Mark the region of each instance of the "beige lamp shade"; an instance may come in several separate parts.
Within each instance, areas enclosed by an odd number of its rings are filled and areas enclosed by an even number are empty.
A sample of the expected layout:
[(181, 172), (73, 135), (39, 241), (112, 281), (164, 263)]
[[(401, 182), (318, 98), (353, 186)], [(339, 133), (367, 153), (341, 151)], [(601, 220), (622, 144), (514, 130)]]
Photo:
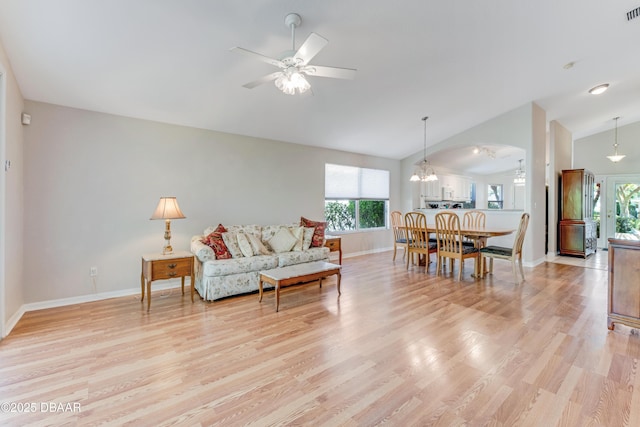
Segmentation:
[(170, 243), (171, 235), (170, 223), (171, 219), (181, 219), (185, 218), (177, 202), (176, 197), (161, 197), (159, 202), (155, 210), (150, 219), (152, 220), (163, 219), (165, 220), (165, 234), (164, 232), (165, 245), (162, 252), (164, 255), (174, 253)]
[(159, 202), (155, 210), (150, 219), (154, 220), (161, 219), (181, 219), (185, 218), (177, 202), (176, 197), (161, 197)]

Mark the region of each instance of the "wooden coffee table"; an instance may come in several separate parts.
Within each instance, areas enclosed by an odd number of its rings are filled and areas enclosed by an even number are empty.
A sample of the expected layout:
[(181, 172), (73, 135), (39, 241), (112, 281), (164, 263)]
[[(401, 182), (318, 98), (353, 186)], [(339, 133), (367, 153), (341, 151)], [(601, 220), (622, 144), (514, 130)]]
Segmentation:
[(314, 262), (306, 263), (284, 267), (282, 267), (260, 272), (259, 285), (259, 302), (262, 302), (263, 290), (263, 282), (269, 283), (275, 287), (276, 301), (276, 313), (279, 309), (280, 289), (286, 286), (318, 280), (321, 288), (323, 278), (333, 275), (337, 275), (337, 285), (338, 295), (341, 294), (340, 286), (341, 278), (341, 266), (323, 261), (316, 261)]

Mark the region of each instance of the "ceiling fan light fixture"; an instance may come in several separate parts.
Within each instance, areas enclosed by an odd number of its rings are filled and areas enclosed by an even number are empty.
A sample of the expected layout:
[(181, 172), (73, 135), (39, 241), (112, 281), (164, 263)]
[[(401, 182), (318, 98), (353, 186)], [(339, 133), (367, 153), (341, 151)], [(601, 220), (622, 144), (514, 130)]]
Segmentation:
[(290, 95), (294, 95), (297, 93), (303, 93), (310, 89), (310, 85), (306, 79), (301, 73), (296, 70), (291, 71), (288, 69), (279, 76), (275, 81), (275, 86), (284, 93)]
[(589, 90), (588, 92), (593, 95), (597, 95), (601, 94), (607, 90), (610, 84), (606, 83), (594, 87), (590, 89)]
[(343, 79), (354, 79), (356, 69), (334, 67), (330, 66), (310, 65), (309, 62), (328, 44), (328, 40), (321, 36), (312, 32), (296, 51), (295, 30), (302, 22), (302, 18), (297, 13), (291, 13), (285, 16), (285, 24), (291, 31), (291, 49), (283, 53), (278, 59), (267, 56), (239, 47), (234, 47), (230, 50), (267, 63), (280, 69), (278, 72), (271, 73), (256, 80), (243, 85), (246, 89), (251, 89), (268, 82), (274, 82), (276, 87), (284, 93), (290, 95), (307, 92), (311, 87), (305, 76), (323, 77)]

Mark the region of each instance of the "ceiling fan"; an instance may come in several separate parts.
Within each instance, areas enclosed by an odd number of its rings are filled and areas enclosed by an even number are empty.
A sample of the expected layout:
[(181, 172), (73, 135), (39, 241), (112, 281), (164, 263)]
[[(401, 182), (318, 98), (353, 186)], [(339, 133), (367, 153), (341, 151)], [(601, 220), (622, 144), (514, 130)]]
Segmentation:
[(240, 47), (232, 47), (231, 51), (238, 52), (278, 67), (280, 70), (243, 85), (246, 88), (251, 89), (259, 85), (274, 81), (277, 88), (285, 93), (292, 95), (305, 92), (310, 89), (310, 85), (304, 76), (314, 76), (347, 79), (353, 79), (357, 70), (353, 69), (314, 65), (308, 63), (328, 44), (328, 40), (317, 34), (312, 32), (297, 51), (295, 47), (295, 29), (303, 22), (299, 14), (291, 13), (285, 16), (285, 24), (291, 29), (292, 39), (292, 49), (283, 53), (278, 60)]

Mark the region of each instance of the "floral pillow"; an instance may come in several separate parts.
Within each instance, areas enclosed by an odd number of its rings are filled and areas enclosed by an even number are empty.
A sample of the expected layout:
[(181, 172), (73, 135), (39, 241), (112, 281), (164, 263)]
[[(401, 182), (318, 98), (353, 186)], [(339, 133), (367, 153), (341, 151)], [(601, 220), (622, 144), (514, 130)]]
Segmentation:
[(324, 244), (324, 238), (325, 234), (326, 222), (323, 222), (310, 220), (304, 217), (301, 217), (300, 225), (307, 227), (315, 227), (314, 233), (312, 238), (311, 247), (322, 247)]
[[(228, 259), (232, 258), (232, 256), (224, 242), (222, 235), (223, 233), (219, 231), (215, 231), (206, 236), (203, 240), (202, 238), (202, 243), (206, 244), (207, 246), (211, 247), (214, 252), (216, 259)], [(224, 227), (221, 228), (224, 229)]]
[(215, 228), (211, 226), (206, 228), (204, 231), (203, 235), (208, 235), (212, 233), (213, 232), (225, 232), (229, 231), (221, 224), (217, 224), (219, 225)]

